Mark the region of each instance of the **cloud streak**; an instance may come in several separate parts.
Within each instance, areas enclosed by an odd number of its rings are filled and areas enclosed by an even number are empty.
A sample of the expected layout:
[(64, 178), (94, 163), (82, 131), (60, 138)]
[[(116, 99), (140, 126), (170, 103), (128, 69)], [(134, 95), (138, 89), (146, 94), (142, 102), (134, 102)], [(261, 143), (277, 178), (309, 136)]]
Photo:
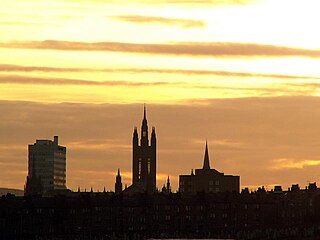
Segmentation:
[(169, 55), (182, 56), (205, 57), (299, 57), (320, 58), (320, 49), (310, 49), (296, 48), (281, 46), (261, 44), (247, 43), (211, 42), (213, 43), (197, 42), (183, 42), (163, 44), (126, 43), (124, 42), (82, 42), (68, 41), (46, 40), (44, 41), (24, 41), (2, 42), (0, 44), (0, 48), (15, 48), (28, 49), (51, 50), (76, 51), (98, 51), (121, 52), (144, 54)]
[(206, 26), (206, 22), (199, 20), (188, 19), (174, 18), (165, 17), (153, 16), (132, 15), (119, 15), (117, 16), (112, 16), (111, 18), (122, 21), (127, 22), (139, 24), (159, 24), (178, 27), (185, 28), (202, 28)]
[(300, 169), (310, 166), (316, 166), (320, 165), (320, 160), (298, 160), (294, 159), (280, 158), (281, 159), (277, 159), (273, 160), (274, 164), (272, 168), (272, 169), (276, 170), (287, 169), (295, 168)]
[(134, 87), (143, 86), (155, 86), (168, 85), (172, 83), (166, 82), (143, 82), (121, 81), (104, 81), (82, 80), (75, 79), (53, 78), (44, 78), (32, 77), (12, 75), (0, 75), (0, 84), (14, 84), (37, 85), (62, 85), (95, 86), (130, 86)]
[[(76, 79), (58, 78), (36, 77), (23, 76), (15, 75), (0, 75), (0, 85), (10, 85), (14, 84), (18, 85), (22, 85), (65, 86), (72, 86), (113, 87), (158, 87), (160, 86), (168, 88), (173, 87), (183, 89), (215, 90), (219, 90), (235, 92), (237, 91), (256, 92), (260, 96), (289, 95), (299, 96), (300, 95), (308, 95), (311, 93), (309, 88), (301, 89), (301, 85), (299, 83), (295, 88), (293, 84), (284, 82), (284, 83), (277, 86), (271, 87), (260, 87), (259, 85), (251, 87), (237, 86), (227, 86), (213, 83), (209, 84), (198, 83), (178, 82), (159, 81), (155, 82), (131, 81), (105, 81), (83, 80)], [(306, 83), (307, 88), (309, 83)], [(292, 88), (287, 88), (288, 85)]]
[(275, 74), (270, 74), (243, 72), (217, 71), (206, 70), (188, 69), (148, 69), (126, 68), (96, 68), (98, 69), (90, 68), (67, 68), (49, 67), (31, 66), (27, 66), (4, 64), (0, 64), (0, 72), (60, 72), (64, 73), (83, 72), (114, 72), (144, 73), (169, 74), (194, 75), (209, 75), (229, 77), (252, 77), (265, 78), (288, 79), (310, 79), (319, 80), (320, 77), (312, 76), (295, 75)]

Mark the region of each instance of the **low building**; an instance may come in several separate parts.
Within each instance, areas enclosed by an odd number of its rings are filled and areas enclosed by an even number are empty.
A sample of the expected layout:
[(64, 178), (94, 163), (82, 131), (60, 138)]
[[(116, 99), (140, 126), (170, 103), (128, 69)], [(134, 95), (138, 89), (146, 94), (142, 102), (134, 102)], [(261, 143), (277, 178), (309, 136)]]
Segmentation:
[(194, 174), (193, 169), (190, 175), (179, 175), (179, 191), (183, 194), (194, 194), (198, 192), (214, 193), (221, 192), (239, 192), (240, 186), (240, 177), (238, 176), (226, 175), (220, 172), (215, 169), (211, 169), (210, 166), (208, 147), (207, 143), (206, 143), (203, 168), (201, 169), (196, 169)]

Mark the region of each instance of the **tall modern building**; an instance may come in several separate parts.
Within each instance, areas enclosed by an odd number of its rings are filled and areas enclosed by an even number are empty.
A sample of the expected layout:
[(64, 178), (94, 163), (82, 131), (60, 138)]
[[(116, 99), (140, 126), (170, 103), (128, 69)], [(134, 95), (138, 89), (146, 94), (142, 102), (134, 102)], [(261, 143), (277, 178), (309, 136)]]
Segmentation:
[(214, 193), (221, 192), (239, 192), (240, 184), (240, 177), (238, 176), (226, 175), (220, 172), (215, 169), (211, 169), (210, 165), (208, 148), (207, 141), (206, 143), (204, 156), (203, 169), (196, 169), (194, 174), (193, 170), (190, 175), (179, 175), (179, 191), (183, 194), (194, 194), (198, 192)]
[(143, 192), (153, 193), (156, 189), (156, 136), (155, 129), (156, 128), (152, 127), (151, 138), (149, 143), (148, 125), (146, 115), (146, 108), (144, 107), (143, 119), (141, 128), (140, 143), (137, 128), (135, 127), (133, 132), (132, 159), (132, 185), (125, 190), (126, 193)]
[(55, 190), (62, 190), (66, 189), (66, 147), (58, 145), (58, 136), (54, 136), (54, 140), (36, 140), (36, 143), (28, 145), (28, 173), (25, 190), (26, 195), (31, 195), (35, 193), (49, 194)]

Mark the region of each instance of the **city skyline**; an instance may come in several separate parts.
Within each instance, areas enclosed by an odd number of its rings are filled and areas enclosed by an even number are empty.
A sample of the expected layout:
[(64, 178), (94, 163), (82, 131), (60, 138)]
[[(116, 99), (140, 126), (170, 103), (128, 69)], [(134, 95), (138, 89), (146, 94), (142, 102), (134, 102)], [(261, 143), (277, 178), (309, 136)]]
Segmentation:
[(75, 0), (42, 1), (34, 0), (25, 2), (4, 0), (0, 12), (0, 76), (0, 172), (0, 187), (23, 189), (27, 169), (27, 145), (38, 139), (49, 139), (58, 134), (62, 145), (68, 147), (67, 168), (67, 186), (76, 191), (78, 187), (96, 190), (113, 189), (118, 166), (121, 170), (122, 184), (131, 184), (131, 132), (134, 126), (140, 126), (142, 104), (146, 103), (148, 107), (148, 119), (157, 129), (157, 186), (161, 189), (169, 174), (173, 191), (178, 188), (178, 176), (202, 166), (204, 142), (208, 139), (212, 167), (224, 172), (241, 176), (241, 187), (255, 188), (262, 186), (272, 189), (274, 185), (282, 185), (284, 189), (296, 183), (303, 186), (320, 181), (320, 142), (319, 86), (320, 72), (318, 65), (320, 54), (319, 36), (315, 29), (320, 17), (317, 13), (320, 3), (315, 0), (302, 1), (282, 0), (186, 0), (172, 1), (162, 0), (155, 3), (144, 0), (129, 1)]
[[(132, 158), (131, 133), (133, 125), (129, 119), (124, 118), (128, 126), (114, 123), (114, 125), (110, 125), (108, 129), (121, 135), (118, 139), (118, 146), (102, 139), (101, 142), (92, 142), (82, 136), (83, 142), (68, 142), (68, 138), (60, 141), (68, 148), (67, 165), (67, 187), (73, 190), (77, 190), (80, 187), (87, 190), (92, 189), (102, 191), (105, 186), (107, 190), (113, 190), (114, 186), (114, 180), (117, 173), (117, 167), (121, 168), (121, 172), (123, 185), (127, 184), (129, 186), (131, 184)], [(158, 108), (160, 106), (154, 106), (149, 108), (151, 122), (164, 127), (170, 132), (178, 135), (177, 137), (185, 138), (184, 144), (176, 145), (170, 140), (172, 136), (162, 135), (163, 130), (157, 128), (160, 134), (159, 142), (160, 146), (165, 146), (166, 151), (158, 147), (158, 157), (157, 186), (160, 187), (165, 183), (168, 176), (170, 176), (174, 192), (178, 187), (178, 176), (182, 174), (190, 174), (191, 170), (202, 166), (204, 153), (203, 150), (205, 139), (189, 140), (186, 134), (191, 133), (194, 135), (193, 131), (186, 131), (179, 135), (179, 133), (183, 128), (191, 130), (183, 126), (170, 126), (171, 115), (184, 112), (173, 107), (169, 110), (167, 106), (162, 110), (166, 112), (171, 112), (170, 116), (158, 115), (167, 124), (160, 124), (153, 115), (154, 108)], [(269, 168), (265, 167), (262, 169), (264, 175), (258, 179), (263, 183), (252, 186), (244, 183), (250, 179), (249, 173), (254, 174), (254, 171), (250, 168), (240, 170), (246, 170), (248, 174), (240, 174), (239, 168), (235, 167), (231, 164), (227, 164), (230, 160), (237, 164), (238, 159), (245, 159), (246, 154), (237, 156), (235, 159), (228, 159), (234, 151), (259, 154), (259, 152), (254, 152), (250, 149), (241, 148), (237, 143), (232, 143), (236, 146), (230, 147), (228, 143), (220, 142), (212, 142), (209, 137), (210, 158), (212, 167), (227, 173), (233, 173), (241, 176), (241, 187), (248, 187), (253, 189), (264, 186), (268, 189), (272, 189), (274, 185), (282, 185), (285, 189), (293, 184), (297, 183), (301, 186), (307, 185), (306, 181), (296, 181), (297, 177), (294, 173), (300, 172), (303, 178), (309, 177), (309, 182), (316, 182), (317, 173), (314, 174), (314, 180), (306, 175), (303, 166), (283, 166), (281, 161), (276, 162)], [(95, 119), (90, 116), (86, 119), (81, 119), (80, 122), (70, 122), (76, 130), (68, 133), (76, 136), (70, 136), (69, 139), (75, 139), (83, 133), (91, 135), (95, 135), (96, 131), (91, 131), (85, 132), (83, 128), (83, 120), (88, 121), (99, 121), (103, 122), (103, 119)], [(21, 167), (26, 167), (20, 173), (27, 173), (27, 147), (24, 147), (21, 152), (7, 153), (9, 155), (18, 155), (19, 158), (25, 154)], [(130, 112), (137, 117), (136, 125), (139, 126), (139, 119), (142, 113), (140, 104), (132, 107)], [(36, 131), (57, 132), (53, 129), (47, 129), (47, 125), (43, 124), (40, 129), (35, 124), (29, 131)], [(69, 127), (64, 117), (58, 117), (59, 121), (52, 119), (60, 124), (60, 129)], [(47, 123), (47, 120), (51, 118), (55, 115), (57, 109), (50, 111), (50, 115), (42, 116), (41, 122)], [(213, 131), (209, 134), (220, 135), (232, 134), (237, 125), (235, 124), (231, 132)], [(285, 169), (289, 175), (285, 176), (285, 181), (281, 180), (281, 176), (277, 175), (282, 173), (281, 168)], [(268, 177), (279, 179), (275, 184), (266, 184)], [(113, 111), (118, 114), (122, 113), (122, 106), (113, 107)], [(102, 155), (99, 160), (91, 162), (92, 156), (97, 156), (97, 152)], [(115, 134), (102, 128), (101, 134)], [(92, 112), (101, 113), (101, 107), (107, 106), (99, 106)], [(202, 126), (201, 132), (208, 134), (206, 126)], [(317, 164), (305, 162), (311, 168), (315, 168)], [(185, 156), (193, 156), (191, 161), (184, 161)], [(79, 143), (86, 145), (81, 148), (74, 146)], [(191, 112), (187, 111), (181, 119), (186, 119), (186, 115)], [(178, 168), (171, 168), (177, 164), (183, 164)], [(260, 166), (256, 164), (256, 171), (260, 171)], [(172, 161), (172, 155), (176, 158), (176, 163)], [(25, 175), (21, 176), (23, 183), (24, 185)], [(20, 167), (18, 164), (12, 164), (13, 167)], [(2, 177), (17, 177), (15, 176), (5, 175)], [(123, 129), (128, 129), (129, 133), (125, 133)], [(184, 125), (189, 122), (180, 121)], [(208, 123), (211, 119), (206, 119), (202, 116)], [(120, 142), (122, 137), (125, 144)], [(80, 177), (75, 177), (76, 174), (80, 174)], [(208, 110), (205, 106), (203, 112)], [(249, 128), (255, 132), (257, 129)], [(40, 114), (44, 109), (40, 108)], [(218, 130), (220, 124), (215, 128)], [(270, 140), (273, 140), (273, 133)], [(90, 151), (84, 151), (90, 148)], [(113, 161), (108, 159), (117, 159)], [(89, 163), (90, 167), (84, 167), (88, 165)], [(118, 132), (121, 128), (122, 132)], [(239, 165), (244, 164), (238, 162)], [(92, 167), (95, 171), (91, 171)], [(162, 144), (169, 141), (167, 144)]]

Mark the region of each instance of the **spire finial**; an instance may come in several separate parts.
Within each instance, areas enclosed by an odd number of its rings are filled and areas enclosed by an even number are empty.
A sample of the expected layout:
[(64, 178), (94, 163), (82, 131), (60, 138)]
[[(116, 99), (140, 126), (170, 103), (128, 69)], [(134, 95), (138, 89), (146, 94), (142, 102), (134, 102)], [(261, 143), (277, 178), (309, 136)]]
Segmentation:
[(120, 176), (120, 168), (118, 168), (118, 176)]
[(205, 151), (204, 160), (203, 169), (210, 169), (209, 156), (208, 152), (208, 148), (207, 139), (206, 142)]
[(144, 102), (144, 119), (146, 119), (146, 104)]

